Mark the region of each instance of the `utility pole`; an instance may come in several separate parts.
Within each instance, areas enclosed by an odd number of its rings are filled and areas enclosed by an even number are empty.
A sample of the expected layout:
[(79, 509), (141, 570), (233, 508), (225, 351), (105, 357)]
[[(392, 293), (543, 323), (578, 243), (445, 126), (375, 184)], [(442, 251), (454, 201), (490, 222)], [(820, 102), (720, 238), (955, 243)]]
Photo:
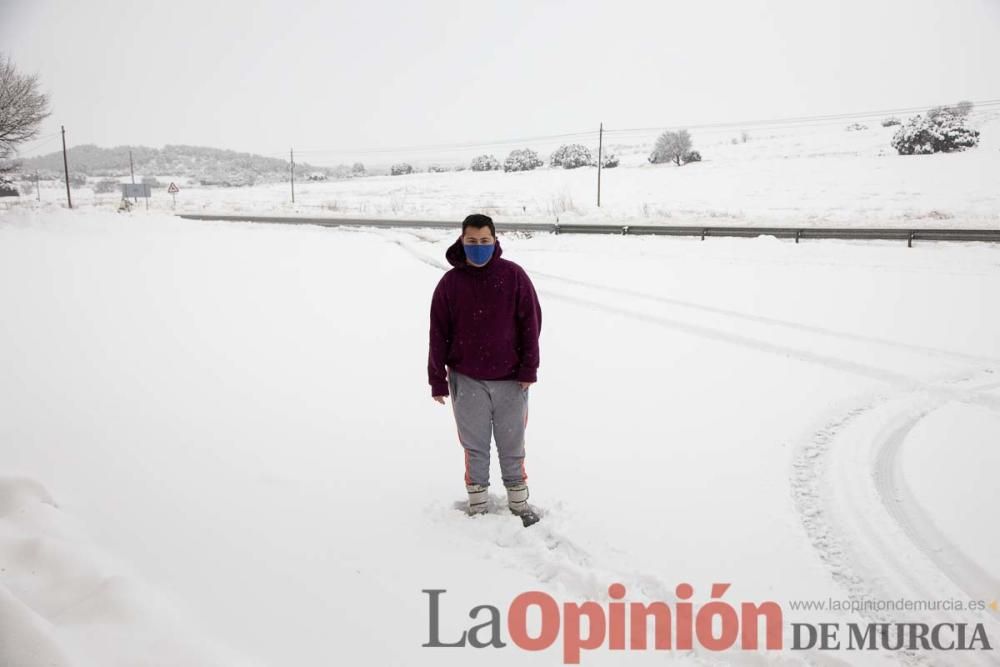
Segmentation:
[[(132, 153), (131, 148), (129, 151), (130, 164), (131, 178), (131, 182), (134, 186), (135, 184), (134, 165)], [(133, 196), (134, 203), (137, 203), (137, 197)], [(134, 193), (134, 188), (133, 191)]]
[(61, 125), (64, 166), (65, 183), (67, 196), (68, 208), (73, 209), (72, 205), (68, 172), (68, 164), (65, 137), (65, 127)]
[(41, 202), (40, 191), (40, 183), (39, 174), (36, 169), (35, 176), (35, 186), (37, 198), (38, 202)]
[(602, 158), (603, 150), (602, 152), (603, 144), (603, 123), (601, 121), (599, 131), (599, 143), (598, 160), (597, 183), (597, 207), (601, 207), (601, 173), (603, 157)]
[(291, 193), (291, 200), (294, 205), (295, 202), (294, 179), (294, 154), (293, 149), (290, 149), (290, 171)]

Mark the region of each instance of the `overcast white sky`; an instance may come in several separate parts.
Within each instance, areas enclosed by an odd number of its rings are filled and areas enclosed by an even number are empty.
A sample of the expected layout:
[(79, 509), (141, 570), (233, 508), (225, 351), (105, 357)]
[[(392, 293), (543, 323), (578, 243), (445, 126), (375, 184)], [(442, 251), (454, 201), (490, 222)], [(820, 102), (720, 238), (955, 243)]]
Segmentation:
[(183, 0), (140, 2), (133, 0), (0, 0), (0, 45), (23, 71), (38, 73), (53, 105), (43, 134), (66, 126), (70, 144), (95, 143), (100, 145), (189, 143), (265, 153), (299, 150), (378, 148), (496, 140), (596, 129), (599, 121), (616, 128), (706, 123), (871, 110), (1000, 98), (1000, 0), (687, 1), (605, 2), (541, 0), (390, 2)]

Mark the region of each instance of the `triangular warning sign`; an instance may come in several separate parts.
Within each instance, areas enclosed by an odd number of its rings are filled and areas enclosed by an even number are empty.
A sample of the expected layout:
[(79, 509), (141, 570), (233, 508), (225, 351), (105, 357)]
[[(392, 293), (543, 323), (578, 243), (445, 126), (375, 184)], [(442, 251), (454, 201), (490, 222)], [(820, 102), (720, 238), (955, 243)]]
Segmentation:
[(167, 192), (171, 194), (174, 194), (180, 191), (178, 187), (175, 183), (171, 182), (168, 187)]

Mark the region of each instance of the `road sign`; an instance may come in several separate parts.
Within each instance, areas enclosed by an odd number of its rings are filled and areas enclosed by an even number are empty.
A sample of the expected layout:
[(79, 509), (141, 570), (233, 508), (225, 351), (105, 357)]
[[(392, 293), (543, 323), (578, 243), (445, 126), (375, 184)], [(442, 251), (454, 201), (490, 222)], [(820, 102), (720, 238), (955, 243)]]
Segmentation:
[(121, 184), (122, 190), (123, 198), (138, 197), (145, 197), (147, 198), (151, 196), (151, 186), (147, 183), (142, 183), (138, 184)]
[(168, 187), (167, 192), (171, 194), (175, 194), (180, 191), (179, 190), (178, 185), (177, 187), (175, 183), (171, 182)]

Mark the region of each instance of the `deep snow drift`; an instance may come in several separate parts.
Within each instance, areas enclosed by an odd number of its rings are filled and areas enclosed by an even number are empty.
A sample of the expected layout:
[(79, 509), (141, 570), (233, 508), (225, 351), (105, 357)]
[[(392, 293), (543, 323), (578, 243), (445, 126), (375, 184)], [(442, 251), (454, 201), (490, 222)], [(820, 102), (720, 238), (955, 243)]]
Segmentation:
[[(440, 618), (446, 640), (471, 626), (468, 610), (483, 603), (505, 609), (516, 594), (536, 588), (564, 602), (607, 601), (607, 585), (621, 581), (632, 601), (675, 601), (674, 586), (687, 581), (704, 600), (713, 582), (730, 582), (729, 602), (778, 600), (789, 622), (868, 620), (878, 615), (790, 610), (794, 599), (995, 598), (1000, 577), (995, 444), (1000, 436), (1000, 248), (984, 244), (809, 242), (616, 236), (503, 235), (504, 256), (524, 266), (536, 285), (544, 312), (538, 385), (533, 388), (526, 463), (533, 500), (546, 514), (529, 530), (503, 511), (473, 520), (455, 510), (464, 495), (462, 457), (449, 406), (433, 402), (426, 379), (428, 307), (455, 231), (342, 229), (183, 221), (160, 214), (59, 213), (0, 215), (0, 637), (0, 665), (219, 664), (551, 664), (561, 662), (561, 646), (532, 654), (518, 649), (429, 649), (427, 589), (447, 589)], [(729, 664), (875, 664), (920, 662), (917, 655), (784, 651), (780, 654), (726, 653)], [(666, 659), (659, 651), (610, 652), (584, 651), (583, 664), (649, 664)], [(953, 618), (987, 624), (991, 638), (1000, 638), (996, 613), (906, 614), (906, 620)], [(694, 665), (720, 658), (701, 649), (677, 655)], [(950, 652), (951, 663), (978, 658)], [(494, 462), (495, 501), (502, 492)]]

